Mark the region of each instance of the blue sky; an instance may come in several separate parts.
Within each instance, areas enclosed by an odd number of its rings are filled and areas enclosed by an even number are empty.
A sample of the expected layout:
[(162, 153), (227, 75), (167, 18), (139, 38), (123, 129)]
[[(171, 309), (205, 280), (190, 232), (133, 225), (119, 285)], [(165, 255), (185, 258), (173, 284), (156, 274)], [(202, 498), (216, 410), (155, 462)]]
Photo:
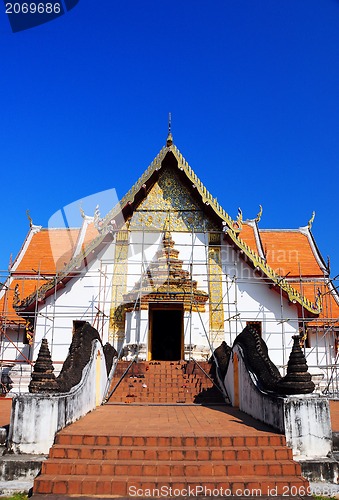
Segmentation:
[(174, 0), (167, 2), (160, 0), (81, 0), (73, 10), (52, 22), (22, 32), (12, 33), (4, 11), (0, 11), (0, 154), (2, 199), (0, 269), (7, 269), (10, 253), (15, 257), (29, 228), (25, 213), (28, 208), (35, 224), (46, 226), (53, 213), (78, 199), (113, 188), (120, 199), (139, 177), (165, 143), (167, 132), (167, 115), (171, 112), (174, 141), (199, 177), (233, 218), (242, 207), (244, 218), (255, 218), (261, 203), (263, 210), (261, 228), (297, 228), (306, 224), (315, 210), (313, 233), (324, 257), (331, 256), (332, 277), (339, 273), (339, 224), (337, 207), (339, 152), (339, 0)]

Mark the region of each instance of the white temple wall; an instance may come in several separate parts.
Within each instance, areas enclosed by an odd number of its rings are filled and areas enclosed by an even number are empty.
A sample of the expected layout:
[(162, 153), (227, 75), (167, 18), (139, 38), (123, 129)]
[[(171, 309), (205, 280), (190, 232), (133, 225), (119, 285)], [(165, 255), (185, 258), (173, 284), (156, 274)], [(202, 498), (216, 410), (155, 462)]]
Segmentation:
[(142, 273), (146, 271), (150, 263), (155, 256), (156, 251), (160, 249), (161, 239), (163, 233), (158, 232), (132, 231), (130, 235), (128, 253), (127, 287), (127, 291), (131, 290), (139, 280)]
[[(225, 322), (225, 340), (231, 347), (235, 338), (245, 327), (247, 322), (252, 321), (261, 322), (263, 338), (267, 344), (271, 360), (280, 367), (287, 364), (289, 353), (292, 346), (292, 335), (298, 333), (298, 312), (296, 307), (274, 290), (247, 265), (230, 246), (223, 242), (221, 251), (223, 272), (223, 287)], [(227, 321), (228, 317), (233, 319)]]

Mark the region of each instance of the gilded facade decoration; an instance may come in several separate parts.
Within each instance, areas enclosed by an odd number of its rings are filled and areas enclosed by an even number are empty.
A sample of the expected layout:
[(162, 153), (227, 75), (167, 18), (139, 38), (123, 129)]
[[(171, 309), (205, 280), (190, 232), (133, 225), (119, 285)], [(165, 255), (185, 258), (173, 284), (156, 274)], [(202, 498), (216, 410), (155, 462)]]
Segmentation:
[(194, 311), (205, 312), (205, 304), (208, 299), (207, 293), (197, 288), (197, 282), (191, 279), (190, 273), (182, 268), (183, 262), (178, 259), (179, 251), (174, 248), (174, 242), (172, 239), (170, 231), (166, 230), (163, 236), (163, 244), (161, 249), (157, 251), (155, 258), (150, 264), (147, 270), (129, 293), (125, 294), (124, 297), (126, 312), (142, 309), (147, 309), (149, 303), (155, 302), (178, 303), (182, 304), (185, 311)]
[(224, 312), (223, 303), (222, 280), (221, 252), (220, 245), (220, 233), (210, 233), (209, 238), (208, 258), (209, 294), (209, 312), (210, 334), (210, 341), (215, 345), (219, 345), (224, 339)]
[(160, 172), (158, 180), (147, 195), (147, 197), (139, 206), (134, 213), (130, 222), (130, 230), (138, 230), (142, 227), (152, 230), (163, 230), (167, 221), (171, 231), (189, 231), (202, 232), (208, 230), (218, 229), (214, 222), (208, 219), (197, 202), (192, 198), (188, 188), (181, 183), (176, 173), (169, 169), (165, 169)]
[(123, 304), (123, 296), (126, 292), (127, 280), (127, 276), (129, 233), (127, 230), (117, 232), (115, 252), (115, 263), (113, 272), (112, 289), (112, 296), (110, 314), (109, 341), (118, 340), (123, 340), (125, 336), (125, 312)]

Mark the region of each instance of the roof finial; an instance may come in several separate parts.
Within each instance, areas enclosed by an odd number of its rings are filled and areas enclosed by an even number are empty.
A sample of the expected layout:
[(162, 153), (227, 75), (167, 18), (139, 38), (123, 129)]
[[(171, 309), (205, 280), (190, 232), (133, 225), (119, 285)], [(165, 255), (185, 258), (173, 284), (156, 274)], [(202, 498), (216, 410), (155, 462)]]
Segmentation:
[(315, 218), (315, 211), (313, 211), (312, 214), (312, 216), (308, 222), (308, 228), (311, 229)]
[(82, 218), (84, 219), (86, 216), (84, 211), (82, 207), (82, 202), (81, 200), (79, 207), (80, 213)]
[(30, 215), (30, 212), (27, 208), (26, 213), (26, 215), (29, 221), (30, 227), (31, 229), (33, 225), (33, 223), (32, 219)]
[(255, 219), (255, 220), (258, 224), (260, 222), (263, 211), (262, 205), (259, 205), (259, 211)]
[(168, 132), (167, 141), (166, 143), (167, 147), (171, 146), (173, 143), (173, 137), (171, 132), (172, 120), (171, 112), (169, 112), (168, 117)]

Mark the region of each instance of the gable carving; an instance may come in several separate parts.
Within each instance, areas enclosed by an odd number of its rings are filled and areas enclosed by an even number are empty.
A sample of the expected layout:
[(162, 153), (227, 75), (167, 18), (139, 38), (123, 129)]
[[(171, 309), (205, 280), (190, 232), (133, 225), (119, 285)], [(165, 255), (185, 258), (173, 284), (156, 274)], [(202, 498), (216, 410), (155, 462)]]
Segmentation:
[(183, 185), (174, 171), (167, 168), (165, 168), (160, 172), (158, 181), (155, 183), (145, 198), (134, 212), (130, 222), (129, 230), (139, 230), (143, 226), (150, 230), (162, 230), (168, 222), (171, 231), (193, 231), (200, 232), (218, 229), (217, 225), (206, 215), (197, 201), (193, 199), (187, 187)]

